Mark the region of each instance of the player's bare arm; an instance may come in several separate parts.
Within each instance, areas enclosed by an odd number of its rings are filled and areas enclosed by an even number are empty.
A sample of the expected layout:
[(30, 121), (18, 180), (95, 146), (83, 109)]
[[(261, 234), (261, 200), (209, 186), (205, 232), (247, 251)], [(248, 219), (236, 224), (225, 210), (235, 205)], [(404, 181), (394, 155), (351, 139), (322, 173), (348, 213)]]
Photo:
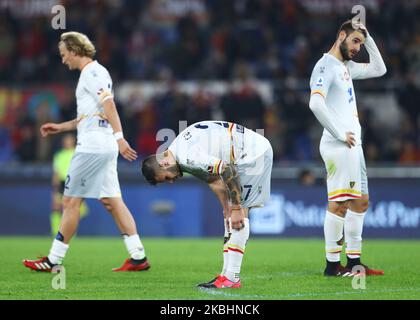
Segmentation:
[(208, 183), (208, 185), (213, 192), (214, 192), (216, 196), (219, 200), (223, 209), (223, 214), (225, 219), (228, 219), (230, 216), (229, 195), (227, 187), (223, 180), (218, 176), (213, 179), (211, 179)]
[(234, 165), (230, 164), (224, 166), (223, 171), (221, 176), (227, 187), (229, 195), (230, 200), (232, 204), (231, 209), (231, 223), (233, 229), (240, 230), (244, 225), (244, 221), (245, 215), (242, 207), (241, 206), (241, 191), (239, 176), (237, 171)]
[(107, 120), (110, 124), (113, 129), (114, 133), (121, 133), (121, 137), (116, 137), (120, 153), (127, 161), (132, 161), (137, 159), (137, 152), (131, 148), (129, 144), (122, 135), (122, 128), (119, 116), (116, 107), (114, 100), (111, 98), (103, 101), (102, 103)]
[(46, 137), (49, 135), (51, 135), (63, 132), (68, 131), (76, 130), (78, 121), (77, 119), (74, 119), (69, 121), (60, 123), (47, 123), (41, 126), (40, 130), (42, 137)]

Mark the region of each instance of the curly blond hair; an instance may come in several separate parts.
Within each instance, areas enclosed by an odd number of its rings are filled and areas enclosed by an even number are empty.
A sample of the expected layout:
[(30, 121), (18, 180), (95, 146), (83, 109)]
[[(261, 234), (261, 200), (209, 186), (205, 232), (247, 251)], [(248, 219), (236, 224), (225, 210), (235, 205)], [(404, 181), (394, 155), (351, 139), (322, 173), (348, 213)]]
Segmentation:
[(95, 47), (86, 35), (81, 33), (72, 31), (73, 32), (68, 32), (61, 34), (59, 45), (64, 44), (67, 50), (73, 52), (77, 55), (83, 57), (88, 57), (93, 59), (94, 55), (95, 55), (96, 51)]

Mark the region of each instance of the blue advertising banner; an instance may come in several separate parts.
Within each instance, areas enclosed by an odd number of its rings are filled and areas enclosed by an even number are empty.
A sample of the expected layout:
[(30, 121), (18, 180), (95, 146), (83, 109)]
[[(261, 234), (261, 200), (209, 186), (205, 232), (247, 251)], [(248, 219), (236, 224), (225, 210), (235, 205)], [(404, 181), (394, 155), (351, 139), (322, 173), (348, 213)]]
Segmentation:
[[(142, 236), (179, 237), (223, 236), (223, 216), (221, 207), (215, 196), (204, 183), (187, 179), (173, 185), (162, 185), (155, 187), (139, 182), (121, 183), (124, 200), (132, 212)], [(299, 185), (293, 180), (273, 180), (271, 198), (265, 207), (252, 209), (250, 216), (251, 234), (255, 236), (299, 237), (323, 237), (323, 223), (326, 207), (326, 189), (324, 185), (316, 185), (308, 187)], [(420, 238), (420, 189), (414, 179), (396, 179), (387, 181), (381, 180), (370, 180), (370, 207), (365, 219), (363, 237), (400, 238)], [(17, 182), (6, 184), (0, 182), (0, 235), (50, 235), (49, 223), (51, 198), (51, 190), (47, 181), (40, 181), (29, 184)], [(90, 199), (87, 203), (88, 207), (88, 215), (80, 222), (78, 235), (118, 236), (119, 232), (112, 218), (99, 201)]]
[[(322, 186), (305, 187), (298, 185), (277, 183), (273, 185), (270, 202), (263, 208), (253, 209), (250, 218), (251, 233), (257, 235), (269, 235), (309, 237), (323, 237), (323, 223), (326, 210), (326, 188)], [(387, 238), (420, 238), (420, 205), (419, 188), (407, 181), (402, 180), (387, 184), (376, 182), (370, 184), (370, 206), (365, 218), (363, 236)]]

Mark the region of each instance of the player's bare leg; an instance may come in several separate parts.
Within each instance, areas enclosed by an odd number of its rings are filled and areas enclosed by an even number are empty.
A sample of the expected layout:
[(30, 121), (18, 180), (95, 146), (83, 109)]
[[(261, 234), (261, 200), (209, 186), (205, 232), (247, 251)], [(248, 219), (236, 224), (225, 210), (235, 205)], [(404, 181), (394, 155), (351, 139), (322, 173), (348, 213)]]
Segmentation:
[(43, 257), (37, 260), (24, 260), (23, 262), (25, 266), (33, 270), (39, 271), (50, 272), (55, 265), (61, 265), (69, 247), (69, 242), (77, 230), (80, 218), (80, 206), (83, 200), (82, 198), (71, 197), (63, 196), (63, 215), (60, 227), (60, 231), (58, 232), (50, 250), (48, 257)]
[(79, 198), (63, 196), (63, 213), (62, 220), (60, 226), (59, 232), (63, 237), (62, 243), (68, 244), (73, 236), (77, 230), (80, 218), (80, 207), (83, 200), (82, 198)]
[(114, 219), (121, 233), (121, 234), (132, 235), (137, 234), (137, 230), (135, 221), (131, 213), (125, 204), (122, 198), (117, 197), (115, 198), (102, 198), (101, 201), (104, 205), (106, 209), (110, 212)]
[(102, 198), (101, 201), (113, 217), (121, 233), (128, 252), (132, 258), (126, 260), (122, 267), (113, 269), (113, 271), (140, 271), (149, 269), (150, 266), (145, 255), (145, 251), (143, 245), (137, 232), (136, 224), (134, 218), (122, 199), (119, 196), (114, 198)]

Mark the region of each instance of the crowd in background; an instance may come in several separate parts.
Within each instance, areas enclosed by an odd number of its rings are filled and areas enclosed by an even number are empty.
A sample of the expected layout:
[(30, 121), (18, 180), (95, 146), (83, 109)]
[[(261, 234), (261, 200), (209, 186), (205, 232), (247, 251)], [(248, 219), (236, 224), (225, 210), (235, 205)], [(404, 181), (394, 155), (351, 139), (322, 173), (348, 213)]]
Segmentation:
[[(338, 26), (351, 16), (351, 1), (318, 1), (315, 7), (310, 1), (272, 0), (149, 0), (75, 1), (58, 1), (66, 7), (66, 28), (87, 34), (97, 47), (96, 59), (109, 69), (116, 87), (124, 81), (161, 81), (167, 83), (167, 90), (144, 101), (117, 102), (127, 138), (142, 156), (155, 152), (160, 142), (156, 141), (156, 132), (161, 128), (171, 128), (177, 132), (179, 119), (190, 123), (201, 120), (221, 119), (240, 123), (253, 129), (264, 128), (265, 134), (272, 142), (276, 161), (319, 161), (318, 144), (322, 128), (308, 107), (309, 79), (314, 64), (334, 43)], [(368, 162), (392, 161), (401, 164), (420, 163), (420, 37), (420, 1), (398, 1), (372, 0), (366, 2), (368, 31), (373, 35), (389, 70), (383, 78), (355, 83), (356, 95), (363, 92), (393, 96), (398, 110), (398, 123), (393, 131), (375, 124), (377, 114), (368, 106), (359, 103), (359, 117), (362, 125), (365, 154)], [(41, 123), (48, 120), (66, 121), (76, 117), (74, 92), (79, 72), (70, 72), (62, 65), (57, 49), (57, 42), (62, 31), (51, 28), (51, 16), (23, 17), (14, 14), (9, 1), (0, 1), (0, 87), (14, 86), (21, 87), (49, 83), (64, 84), (67, 88), (53, 108), (44, 105), (52, 102), (41, 102), (35, 112), (23, 112), (15, 117), (13, 122), (6, 119), (0, 123), (0, 161), (51, 162), (52, 154), (60, 143), (54, 139), (41, 139), (38, 130)], [(226, 81), (229, 90), (219, 96), (206, 91), (205, 86), (190, 95), (179, 90), (178, 83), (182, 81), (200, 81), (219, 80)], [(273, 89), (273, 101), (266, 102), (251, 79), (269, 81)], [(357, 61), (367, 61), (367, 52), (360, 52)]]

